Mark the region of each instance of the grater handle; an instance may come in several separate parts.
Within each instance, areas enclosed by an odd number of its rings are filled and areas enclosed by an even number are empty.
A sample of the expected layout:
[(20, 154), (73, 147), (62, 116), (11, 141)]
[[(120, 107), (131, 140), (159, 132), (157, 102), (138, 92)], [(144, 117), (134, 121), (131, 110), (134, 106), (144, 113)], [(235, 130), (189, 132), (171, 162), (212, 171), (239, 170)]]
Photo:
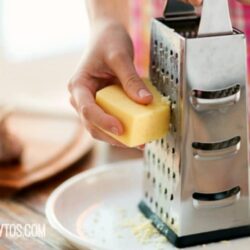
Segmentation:
[[(203, 4), (201, 16), (200, 25), (198, 31), (198, 37), (218, 35), (225, 34), (232, 34), (233, 30), (229, 11), (228, 0), (203, 0)], [(189, 4), (183, 3), (177, 0), (168, 0), (164, 12), (164, 17), (168, 18), (171, 17), (182, 17), (191, 16), (195, 14), (195, 8)]]
[(235, 104), (240, 100), (241, 93), (241, 89), (239, 84), (238, 84), (226, 89), (211, 91), (193, 90), (191, 94), (190, 95), (190, 101), (194, 108), (199, 111), (214, 109), (224, 108), (227, 106)]
[(221, 34), (232, 34), (233, 30), (230, 15), (228, 3), (228, 0), (203, 0), (203, 5), (200, 24), (198, 32), (198, 37), (205, 36), (209, 36)]

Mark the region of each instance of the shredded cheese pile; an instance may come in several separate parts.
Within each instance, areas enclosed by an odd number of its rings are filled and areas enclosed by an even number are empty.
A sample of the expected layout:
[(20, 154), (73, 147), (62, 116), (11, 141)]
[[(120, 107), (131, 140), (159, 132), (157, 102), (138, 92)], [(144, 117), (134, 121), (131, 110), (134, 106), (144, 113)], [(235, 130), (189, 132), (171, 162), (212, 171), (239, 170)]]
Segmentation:
[(167, 241), (166, 237), (160, 234), (157, 230), (152, 224), (151, 220), (146, 219), (142, 214), (139, 214), (135, 217), (137, 218), (125, 219), (121, 225), (123, 228), (127, 228), (130, 229), (133, 234), (140, 243), (144, 245), (145, 244), (153, 243), (156, 245), (156, 249), (161, 250)]

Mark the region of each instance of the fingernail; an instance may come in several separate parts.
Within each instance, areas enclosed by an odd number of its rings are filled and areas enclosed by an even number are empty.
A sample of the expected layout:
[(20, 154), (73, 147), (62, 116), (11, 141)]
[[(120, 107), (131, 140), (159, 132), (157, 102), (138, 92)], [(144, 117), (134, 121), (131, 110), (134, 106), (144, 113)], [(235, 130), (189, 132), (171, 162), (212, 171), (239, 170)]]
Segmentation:
[(152, 95), (148, 90), (144, 89), (140, 89), (138, 92), (138, 96), (141, 98), (152, 96)]
[(117, 127), (113, 127), (112, 126), (111, 131), (114, 135), (119, 135), (119, 131)]

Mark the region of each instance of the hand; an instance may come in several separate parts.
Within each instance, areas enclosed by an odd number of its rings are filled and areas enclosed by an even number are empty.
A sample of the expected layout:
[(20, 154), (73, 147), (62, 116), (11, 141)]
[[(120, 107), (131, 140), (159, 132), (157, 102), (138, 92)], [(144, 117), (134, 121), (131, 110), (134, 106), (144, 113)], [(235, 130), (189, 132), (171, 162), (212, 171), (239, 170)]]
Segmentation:
[[(195, 6), (200, 6), (202, 4), (203, 0), (183, 0), (184, 2), (189, 3)], [(244, 4), (250, 4), (250, 0), (237, 0), (240, 2)]]
[(105, 113), (95, 102), (95, 95), (98, 90), (108, 85), (116, 83), (120, 83), (129, 97), (140, 104), (149, 104), (153, 99), (152, 95), (146, 87), (136, 72), (133, 62), (134, 55), (132, 42), (128, 34), (123, 25), (116, 21), (110, 20), (103, 21), (97, 24), (93, 27), (94, 33), (90, 43), (90, 48), (88, 48), (88, 52), (84, 57), (81, 63), (69, 84), (69, 90), (71, 94), (71, 103), (76, 110), (83, 121), (94, 138), (105, 141), (116, 146), (124, 146), (97, 128), (97, 126), (102, 128), (116, 135), (120, 135), (123, 134), (124, 130), (123, 126), (119, 120)]
[(183, 2), (191, 4), (195, 6), (200, 6), (201, 5), (203, 0), (183, 0)]

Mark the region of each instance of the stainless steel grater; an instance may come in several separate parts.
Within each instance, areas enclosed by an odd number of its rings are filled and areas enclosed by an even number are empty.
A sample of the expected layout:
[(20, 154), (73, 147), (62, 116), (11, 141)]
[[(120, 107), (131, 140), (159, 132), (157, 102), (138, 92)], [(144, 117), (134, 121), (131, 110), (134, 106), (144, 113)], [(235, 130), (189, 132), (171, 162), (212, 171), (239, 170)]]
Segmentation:
[(242, 32), (232, 27), (227, 0), (204, 0), (201, 16), (197, 15), (192, 6), (173, 0), (169, 0), (163, 17), (152, 20), (150, 79), (162, 94), (169, 97), (171, 102), (171, 116), (170, 133), (164, 138), (146, 145), (145, 154), (145, 167), (144, 186), (145, 196), (139, 207), (146, 217), (150, 218), (159, 231), (178, 247), (183, 247), (210, 242), (236, 238), (250, 235), (250, 209), (249, 186), (248, 145), (247, 102), (246, 38)]

